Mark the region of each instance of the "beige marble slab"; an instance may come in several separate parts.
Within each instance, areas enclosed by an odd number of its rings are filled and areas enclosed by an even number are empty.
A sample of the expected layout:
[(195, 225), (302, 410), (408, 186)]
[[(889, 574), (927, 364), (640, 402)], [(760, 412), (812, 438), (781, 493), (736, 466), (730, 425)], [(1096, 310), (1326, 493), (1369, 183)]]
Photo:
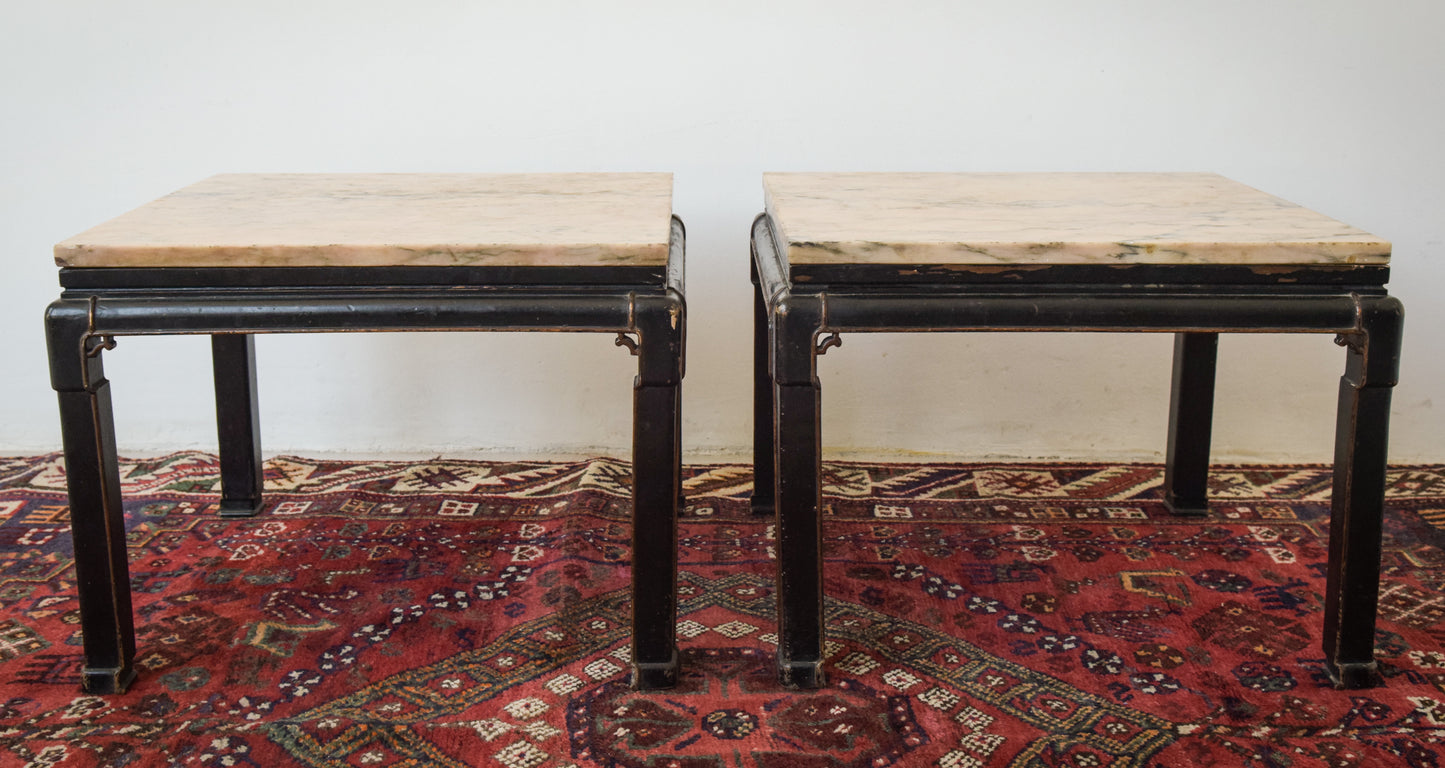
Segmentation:
[(588, 173), (580, 174), (241, 174), (216, 176), (159, 199), (56, 245), (56, 263), (65, 267), (124, 267), (455, 266), (482, 265), (531, 266), (646, 266), (666, 264), (670, 231), (672, 179), (667, 173)]
[(1361, 230), (1218, 175), (1194, 173), (765, 173), (766, 208), (786, 245), (790, 264), (880, 263), (885, 264), (1208, 264), (1259, 265), (1384, 264), (1389, 262), (1390, 243)]

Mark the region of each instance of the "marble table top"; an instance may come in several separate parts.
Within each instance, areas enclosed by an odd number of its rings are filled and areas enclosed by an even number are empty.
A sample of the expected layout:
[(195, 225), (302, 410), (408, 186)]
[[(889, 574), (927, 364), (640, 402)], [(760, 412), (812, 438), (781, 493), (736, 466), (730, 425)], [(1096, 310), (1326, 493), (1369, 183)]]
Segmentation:
[(55, 245), (55, 261), (62, 267), (176, 267), (457, 266), (649, 266), (666, 264), (671, 227), (671, 173), (585, 173), (581, 174), (240, 174), (215, 176), (147, 204)]
[(786, 249), (790, 264), (1161, 264), (1308, 265), (1387, 264), (1391, 243), (1361, 230), (1218, 175), (1194, 173), (765, 173), (766, 208)]

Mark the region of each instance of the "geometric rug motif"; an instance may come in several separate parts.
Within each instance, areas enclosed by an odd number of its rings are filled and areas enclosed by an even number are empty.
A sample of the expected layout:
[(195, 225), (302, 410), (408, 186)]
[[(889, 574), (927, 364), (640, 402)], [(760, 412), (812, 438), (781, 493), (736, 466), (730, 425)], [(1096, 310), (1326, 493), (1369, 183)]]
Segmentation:
[(776, 682), (775, 533), (771, 521), (750, 515), (751, 470), (739, 465), (689, 466), (679, 536), (679, 644), (685, 671), (676, 689), (643, 693), (628, 688), (631, 467), (615, 459), (561, 462), (267, 460), (265, 510), (249, 520), (218, 517), (216, 457), (189, 452), (121, 464), (138, 642), (138, 680), (124, 696), (94, 697), (79, 692), (80, 641), (62, 462), (57, 455), (0, 459), (0, 766), (454, 766), (663, 768), (884, 768), (888, 766), (1427, 766), (1445, 764), (1445, 467), (1393, 467), (1389, 470), (1377, 648), (1382, 685), (1357, 692), (1330, 688), (1319, 649), (1331, 470), (1320, 466), (1218, 466), (1210, 473), (1212, 508), (1204, 518), (1171, 518), (1159, 498), (1163, 470), (1144, 464), (938, 464), (824, 463), (825, 688), (787, 691)]

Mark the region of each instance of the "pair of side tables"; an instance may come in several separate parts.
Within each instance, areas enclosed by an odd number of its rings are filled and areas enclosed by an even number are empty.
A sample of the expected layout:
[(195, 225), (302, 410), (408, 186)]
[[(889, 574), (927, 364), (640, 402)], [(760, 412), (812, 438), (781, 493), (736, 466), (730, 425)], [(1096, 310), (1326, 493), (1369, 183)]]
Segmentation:
[[(1175, 514), (1204, 514), (1217, 342), (1219, 332), (1330, 333), (1348, 352), (1339, 398), (1323, 646), (1336, 685), (1351, 688), (1372, 684), (1390, 393), (1398, 373), (1403, 307), (1387, 293), (1389, 242), (1224, 178), (1206, 174), (767, 174), (765, 211), (753, 224), (755, 412), (755, 512), (777, 515), (779, 672), (784, 684), (810, 687), (824, 684), (818, 359), (843, 333), (949, 331), (1150, 331), (1176, 334), (1163, 500)], [(52, 384), (59, 397), (84, 641), (83, 687), (94, 693), (122, 692), (134, 679), (135, 640), (110, 393), (101, 359), (122, 335), (208, 334), (212, 340), (221, 473), (221, 516), (252, 516), (263, 506), (253, 335), (260, 333), (351, 331), (571, 331), (608, 333), (638, 358), (633, 419), (633, 683), (640, 688), (666, 688), (676, 681), (676, 525), (681, 495), (680, 397), (686, 328), (683, 276), (684, 228), (672, 213), (670, 174), (429, 175), (219, 175), (132, 211), (56, 246), (62, 295), (46, 312)]]

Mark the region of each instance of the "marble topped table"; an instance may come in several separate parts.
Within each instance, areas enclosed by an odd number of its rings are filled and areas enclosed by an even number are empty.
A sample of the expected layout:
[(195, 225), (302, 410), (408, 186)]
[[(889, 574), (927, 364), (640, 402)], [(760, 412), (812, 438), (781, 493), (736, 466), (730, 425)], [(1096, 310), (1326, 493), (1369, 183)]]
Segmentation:
[(102, 360), (119, 335), (207, 334), (212, 337), (222, 489), (217, 511), (223, 516), (255, 515), (264, 506), (253, 334), (330, 331), (579, 331), (611, 334), (639, 360), (634, 384), (633, 471), (633, 680), (640, 688), (668, 687), (676, 682), (676, 519), (681, 492), (680, 402), (685, 326), (682, 223), (672, 215), (670, 174), (233, 174), (208, 178), (66, 240), (54, 248), (63, 293), (46, 313), (52, 384), (59, 396), (85, 651), (82, 685), (92, 693), (122, 692), (135, 677), (135, 642), (110, 391)]
[(1218, 175), (1193, 173), (771, 173), (764, 176), (766, 208), (753, 227), (755, 414), (755, 512), (776, 514), (779, 564), (779, 672), (783, 683), (813, 687), (823, 682), (822, 643), (827, 615), (822, 590), (819, 357), (854, 332), (1020, 331), (1150, 331), (1176, 334), (1161, 510), (1188, 515), (1207, 514), (1208, 466), (1218, 335), (1222, 332), (1332, 333), (1348, 351), (1337, 416), (1335, 476), (1322, 641), (1328, 671), (1341, 687), (1364, 687), (1376, 677), (1373, 649), (1390, 391), (1397, 379), (1402, 308), (1385, 290), (1391, 244), (1374, 235)]

